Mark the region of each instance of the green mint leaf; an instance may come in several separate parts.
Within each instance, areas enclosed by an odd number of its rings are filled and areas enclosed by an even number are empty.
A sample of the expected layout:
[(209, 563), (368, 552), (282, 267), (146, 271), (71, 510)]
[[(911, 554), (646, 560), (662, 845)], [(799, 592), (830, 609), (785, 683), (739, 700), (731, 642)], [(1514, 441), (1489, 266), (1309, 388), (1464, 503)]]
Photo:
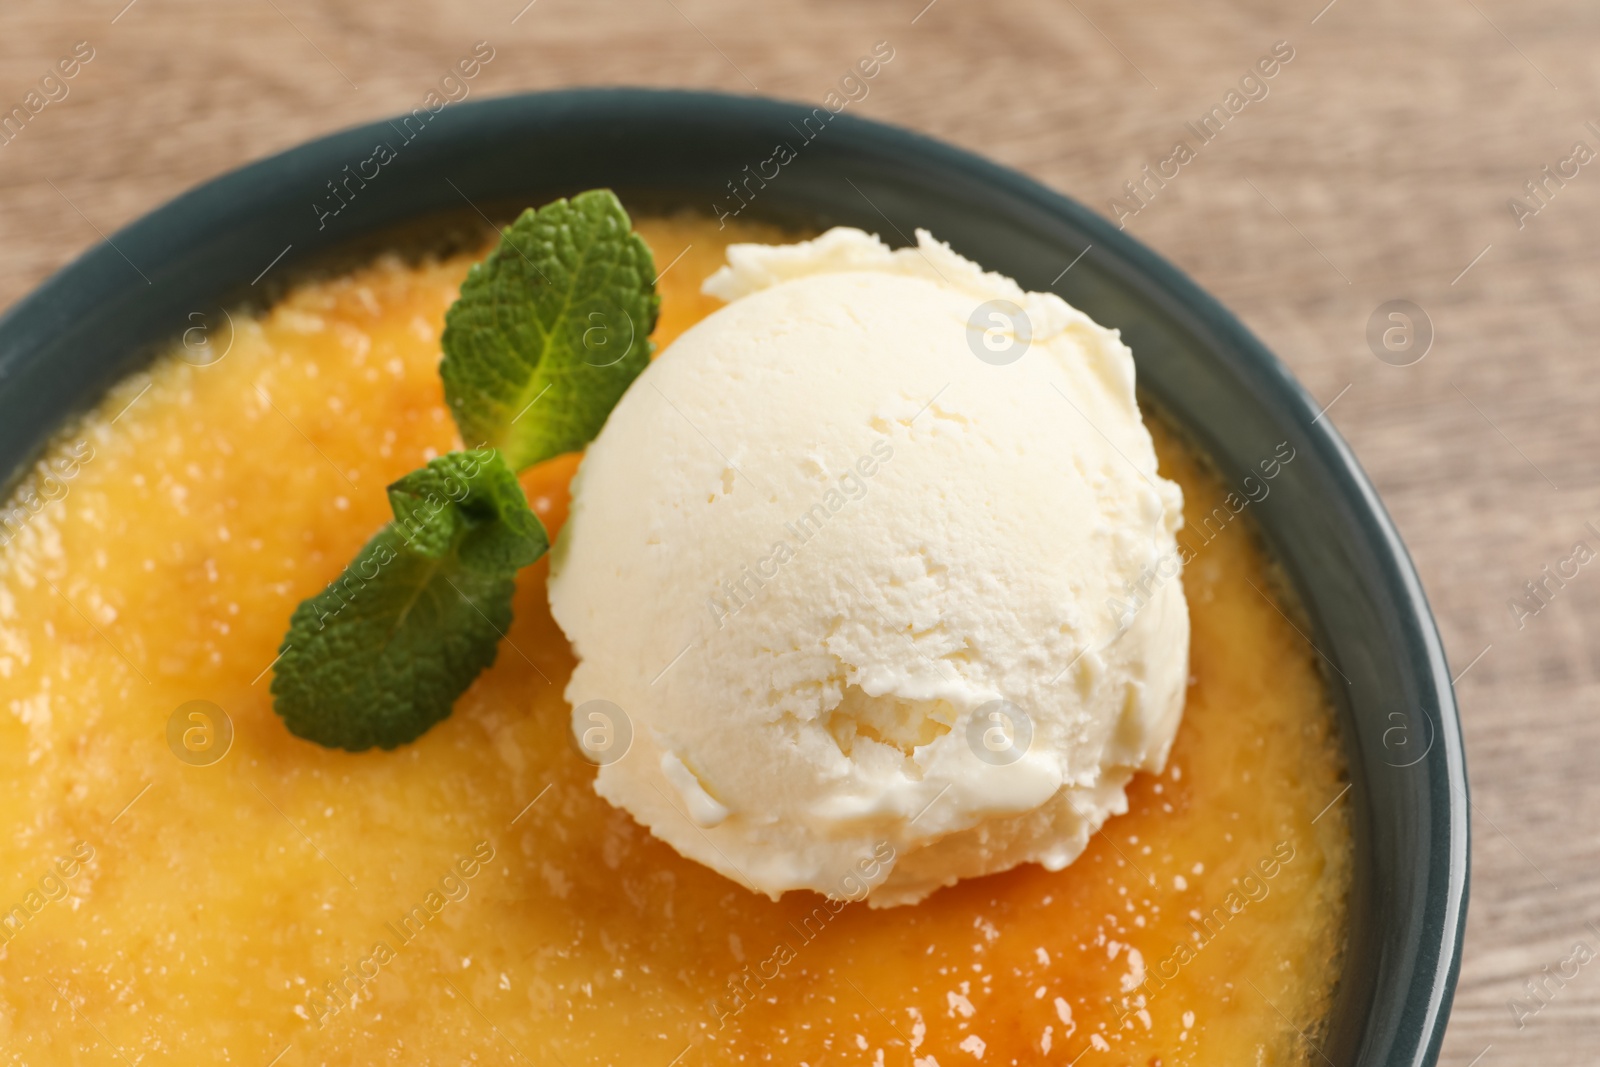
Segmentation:
[(515, 573), (548, 551), (548, 534), (529, 506), (513, 471), (589, 444), (627, 387), (648, 363), (659, 304), (652, 255), (610, 190), (594, 190), (523, 213), (485, 262), (473, 267), (446, 318), (440, 369), (448, 402), (465, 441), (484, 442), (477, 450), (442, 456), (388, 487), (395, 519), (372, 538), (332, 586), (298, 606), (282, 645), (272, 686), (276, 710), (293, 733), (321, 744), (356, 751), (407, 743), (450, 714), (454, 701), (496, 657), (499, 641), (511, 622)]
[(339, 578), (318, 595), (303, 602), (293, 614), (271, 686), (276, 710), (293, 734), (326, 746), (358, 751), (377, 746), (388, 749), (413, 740), (451, 713), (453, 702), (496, 657), (498, 643), (511, 622), (515, 574), (548, 551), (548, 532), (529, 506), (515, 475), (498, 451), (486, 448), (447, 454), (392, 484), (388, 491), (395, 518), (367, 543)]
[(629, 384), (647, 366), (659, 306), (653, 257), (614, 194), (602, 188), (527, 211), (506, 231), (497, 250), (468, 273), (458, 299), (446, 315), (440, 370), (447, 399), (464, 440), (496, 446), (515, 470), (584, 446), (595, 436)]

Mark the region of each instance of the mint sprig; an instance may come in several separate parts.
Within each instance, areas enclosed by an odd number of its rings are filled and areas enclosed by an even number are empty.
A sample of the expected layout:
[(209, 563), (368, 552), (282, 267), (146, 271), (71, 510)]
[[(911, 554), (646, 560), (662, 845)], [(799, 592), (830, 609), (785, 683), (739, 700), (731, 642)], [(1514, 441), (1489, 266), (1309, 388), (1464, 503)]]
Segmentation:
[(511, 624), (516, 572), (546, 554), (549, 535), (527, 502), (514, 471), (588, 444), (649, 357), (658, 308), (653, 257), (612, 192), (597, 189), (523, 213), (485, 262), (473, 267), (446, 318), (440, 369), (451, 410), (465, 440), (485, 442), (471, 451), (448, 453), (387, 487), (394, 519), (376, 534), (329, 587), (297, 606), (282, 644), (271, 688), (275, 709), (292, 733), (325, 746), (355, 751), (406, 744), (449, 715), (456, 699), (496, 657), (499, 642)]
[(323, 745), (357, 751), (375, 746), (390, 749), (412, 740), (450, 713), (455, 698), (496, 658), (498, 642), (511, 623), (515, 573), (547, 552), (549, 540), (541, 521), (531, 511), (514, 473), (494, 449), (448, 453), (391, 485), (388, 491), (395, 518), (374, 536), (334, 583), (294, 611), (272, 685), (276, 709), (292, 733)]
[(586, 445), (598, 432), (615, 403), (648, 362), (658, 308), (653, 257), (610, 190), (594, 190), (526, 212), (505, 232), (499, 249), (470, 271), (459, 298), (446, 315), (440, 368), (447, 400), (465, 441), (483, 441), (500, 449), (517, 470)]

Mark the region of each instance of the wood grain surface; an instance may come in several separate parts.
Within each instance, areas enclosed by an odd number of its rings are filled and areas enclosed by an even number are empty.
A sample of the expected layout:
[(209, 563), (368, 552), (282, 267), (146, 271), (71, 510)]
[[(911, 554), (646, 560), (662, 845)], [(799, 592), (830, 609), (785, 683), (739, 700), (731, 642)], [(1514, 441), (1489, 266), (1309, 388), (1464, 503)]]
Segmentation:
[[(837, 0), (740, 4), (727, 0), (477, 0), (473, 2), (261, 0), (6, 0), (0, 7), (0, 112), (20, 102), (82, 40), (94, 56), (0, 152), (0, 305), (9, 305), (84, 248), (199, 181), (340, 127), (408, 111), (477, 40), (492, 41), (497, 57), (471, 86), (474, 96), (583, 84), (693, 85), (819, 102), (854, 61), (884, 39), (896, 52), (855, 112), (910, 126), (1014, 166), (1108, 214), (1126, 182), (1170, 155), (1174, 142), (1283, 40), (1294, 58), (1126, 224), (1239, 314), (1321, 399), (1379, 487), (1422, 570), (1459, 682), (1475, 802), (1472, 901), (1466, 955), (1443, 1062), (1463, 1066), (1591, 1063), (1600, 1034), (1600, 961), (1548, 990), (1546, 1007), (1516, 1018), (1525, 980), (1559, 968), (1579, 939), (1600, 950), (1586, 920), (1600, 921), (1600, 786), (1590, 762), (1600, 741), (1600, 662), (1588, 624), (1600, 609), (1600, 565), (1582, 567), (1536, 615), (1512, 612), (1527, 583), (1568, 556), (1600, 516), (1600, 379), (1590, 373), (1600, 324), (1600, 166), (1575, 163), (1535, 201), (1524, 184), (1572, 159), (1575, 142), (1600, 152), (1600, 7), (1577, 0), (1327, 0), (1117, 3), (1112, 0)], [(1405, 367), (1379, 361), (1367, 342), (1368, 319), (1393, 298), (1420, 304), (1435, 331), (1426, 359)], [(1515, 196), (1540, 211), (1517, 220), (1507, 202)]]

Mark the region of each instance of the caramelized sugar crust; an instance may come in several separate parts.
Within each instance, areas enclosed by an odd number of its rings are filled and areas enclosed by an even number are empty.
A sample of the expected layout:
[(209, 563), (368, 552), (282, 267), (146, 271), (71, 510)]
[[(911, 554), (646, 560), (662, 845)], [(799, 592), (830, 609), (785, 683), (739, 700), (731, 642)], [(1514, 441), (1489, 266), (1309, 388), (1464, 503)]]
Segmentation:
[[(545, 609), (544, 561), (520, 575), (515, 623), (497, 658), (443, 725), (396, 753), (332, 753), (289, 736), (270, 709), (269, 670), (293, 606), (329, 581), (388, 514), (382, 486), (457, 443), (436, 372), (441, 321), (470, 262), (460, 257), (417, 265), (392, 258), (294, 292), (261, 319), (238, 318), (227, 355), (206, 367), (171, 358), (124, 383), (55, 446), (8, 506), (0, 568), (0, 1063), (209, 1062), (350, 1065), (555, 1059), (569, 1067), (609, 1064), (1173, 1064), (1306, 1062), (1338, 974), (1351, 856), (1342, 761), (1314, 654), (1287, 619), (1237, 486), (1226, 486), (1170, 432), (1154, 427), (1163, 470), (1186, 490), (1193, 673), (1185, 720), (1166, 773), (1135, 778), (1129, 815), (1113, 820), (1072, 867), (1053, 875), (1033, 867), (957, 885), (918, 906), (874, 912), (796, 893), (775, 904), (679, 857), (591, 792), (592, 769), (567, 742), (569, 649)], [(663, 268), (662, 345), (716, 305), (697, 291), (730, 239), (780, 240), (775, 231), (673, 218), (640, 224)], [(565, 516), (571, 456), (527, 472), (523, 485), (553, 533)], [(225, 712), (234, 736), (222, 759), (202, 766), (208, 719), (168, 721), (195, 699)]]

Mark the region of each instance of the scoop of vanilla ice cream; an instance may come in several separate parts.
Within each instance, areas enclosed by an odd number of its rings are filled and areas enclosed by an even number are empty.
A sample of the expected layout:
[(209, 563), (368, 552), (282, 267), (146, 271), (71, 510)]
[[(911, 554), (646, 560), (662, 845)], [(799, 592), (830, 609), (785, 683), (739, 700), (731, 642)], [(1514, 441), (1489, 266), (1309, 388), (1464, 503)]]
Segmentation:
[(683, 334), (632, 384), (583, 458), (549, 573), (550, 607), (580, 658), (567, 689), (579, 734), (594, 721), (586, 709), (620, 707), (633, 736), (624, 756), (601, 763), (595, 789), (685, 855), (771, 897), (799, 887), (883, 906), (917, 901), (938, 887), (1031, 861), (1058, 870), (1076, 858), (1104, 819), (1127, 810), (1124, 788), (1134, 771), (1162, 769), (1182, 712), (1190, 633), (1174, 535), (1181, 522), (1181, 491), (1161, 476), (1137, 405), (1133, 357), (1117, 336), (1051, 293), (1028, 293), (919, 231), (917, 247), (893, 250), (859, 230), (839, 228), (799, 245), (735, 245), (704, 290), (730, 303)]

